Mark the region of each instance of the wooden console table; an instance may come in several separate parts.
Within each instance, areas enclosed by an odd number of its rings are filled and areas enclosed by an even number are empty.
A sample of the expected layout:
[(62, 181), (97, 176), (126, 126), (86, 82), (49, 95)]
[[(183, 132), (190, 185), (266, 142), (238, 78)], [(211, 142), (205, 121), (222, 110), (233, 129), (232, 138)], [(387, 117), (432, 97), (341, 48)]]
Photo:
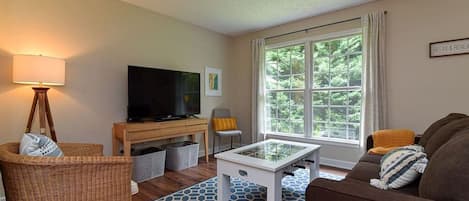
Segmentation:
[(132, 123), (123, 122), (119, 123), (114, 123), (113, 128), (113, 155), (119, 155), (119, 143), (123, 144), (124, 156), (130, 156), (131, 146), (133, 144), (179, 137), (186, 136), (191, 136), (194, 143), (196, 140), (196, 135), (202, 133), (204, 137), (205, 153), (205, 158), (207, 162), (209, 162), (208, 143), (208, 120), (202, 118), (198, 119), (188, 119), (158, 122)]

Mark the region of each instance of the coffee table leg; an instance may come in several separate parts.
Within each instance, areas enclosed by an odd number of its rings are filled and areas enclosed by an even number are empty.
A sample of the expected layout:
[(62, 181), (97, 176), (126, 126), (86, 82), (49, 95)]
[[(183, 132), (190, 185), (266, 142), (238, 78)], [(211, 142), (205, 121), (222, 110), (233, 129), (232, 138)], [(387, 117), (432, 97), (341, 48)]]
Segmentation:
[(270, 182), (268, 182), (272, 185), (268, 186), (267, 187), (267, 201), (282, 201), (282, 186), (281, 182), (282, 180), (283, 172), (277, 172), (279, 173), (275, 173), (273, 177), (270, 178)]
[(218, 201), (228, 201), (230, 198), (230, 176), (222, 174), (223, 173), (218, 173), (217, 178), (218, 176), (218, 184), (217, 191)]
[(316, 151), (308, 157), (308, 159), (314, 161), (314, 163), (310, 164), (310, 176), (309, 180), (311, 181), (318, 177), (319, 177), (319, 168), (320, 170), (319, 163), (319, 151)]

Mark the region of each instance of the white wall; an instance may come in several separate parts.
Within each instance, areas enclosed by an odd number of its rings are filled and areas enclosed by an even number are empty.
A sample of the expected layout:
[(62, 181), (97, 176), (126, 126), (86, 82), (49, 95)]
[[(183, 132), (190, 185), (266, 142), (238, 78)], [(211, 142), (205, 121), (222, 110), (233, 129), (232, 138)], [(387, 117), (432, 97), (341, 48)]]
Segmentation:
[[(231, 86), (230, 90), (234, 94), (233, 109), (238, 115), (242, 117), (241, 126), (244, 130), (250, 129), (252, 120), (249, 107), (251, 94), (251, 79), (250, 40), (288, 32), (305, 28), (358, 17), (377, 10), (387, 10), (387, 41), (386, 56), (389, 111), (388, 115), (390, 128), (410, 128), (419, 133), (423, 132), (430, 123), (451, 112), (469, 113), (469, 96), (466, 92), (469, 85), (469, 65), (469, 55), (430, 59), (428, 55), (429, 42), (469, 37), (469, 29), (467, 25), (469, 1), (465, 0), (381, 0), (375, 2), (319, 16), (313, 17), (248, 34), (235, 38), (233, 68), (236, 69), (230, 82), (239, 83)], [(357, 161), (362, 153), (359, 149), (324, 144), (320, 156), (338, 160), (351, 161)]]
[[(205, 65), (222, 68), (225, 78), (230, 74), (229, 63), (229, 52), (232, 42), (231, 38), (217, 33), (139, 8), (117, 0), (43, 0), (39, 1), (23, 0), (0, 0), (0, 128), (0, 142), (19, 141), (25, 126), (33, 96), (31, 86), (13, 84), (11, 80), (12, 54), (39, 54), (66, 59), (66, 85), (62, 87), (54, 87), (48, 92), (59, 141), (66, 142), (84, 142), (104, 144), (106, 154), (110, 154), (111, 146), (111, 130), (113, 122), (124, 121), (126, 117), (127, 93), (127, 68), (128, 64), (160, 67), (200, 73), (203, 82)], [(209, 117), (212, 109), (219, 106), (228, 107), (230, 83), (225, 79), (223, 85), (223, 97), (204, 97), (203, 83), (201, 83), (202, 93), (202, 117)]]

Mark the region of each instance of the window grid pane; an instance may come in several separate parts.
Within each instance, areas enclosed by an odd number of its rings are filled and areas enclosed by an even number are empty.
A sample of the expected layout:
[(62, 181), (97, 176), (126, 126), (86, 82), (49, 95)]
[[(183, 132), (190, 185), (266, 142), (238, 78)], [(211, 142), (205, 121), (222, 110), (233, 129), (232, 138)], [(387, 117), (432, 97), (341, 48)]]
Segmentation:
[(266, 97), (267, 100), (265, 108), (266, 108), (266, 129), (268, 132), (285, 133), (300, 134), (304, 134), (304, 91), (287, 91), (275, 92), (269, 92), (269, 93)]

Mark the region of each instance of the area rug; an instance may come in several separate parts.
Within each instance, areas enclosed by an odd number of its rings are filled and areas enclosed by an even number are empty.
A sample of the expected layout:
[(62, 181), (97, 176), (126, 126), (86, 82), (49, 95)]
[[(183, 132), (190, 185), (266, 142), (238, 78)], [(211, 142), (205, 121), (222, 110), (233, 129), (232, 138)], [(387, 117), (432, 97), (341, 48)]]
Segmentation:
[[(217, 177), (212, 178), (182, 190), (161, 198), (155, 201), (217, 201)], [(304, 201), (305, 197), (304, 193), (308, 184), (309, 172), (308, 170), (300, 169), (295, 172), (295, 176), (287, 176), (282, 179), (282, 200), (295, 201)], [(266, 201), (266, 187), (261, 186), (236, 178), (231, 178), (231, 196), (230, 201)], [(342, 176), (335, 175), (327, 173), (320, 172), (320, 177), (335, 180), (343, 180)]]

